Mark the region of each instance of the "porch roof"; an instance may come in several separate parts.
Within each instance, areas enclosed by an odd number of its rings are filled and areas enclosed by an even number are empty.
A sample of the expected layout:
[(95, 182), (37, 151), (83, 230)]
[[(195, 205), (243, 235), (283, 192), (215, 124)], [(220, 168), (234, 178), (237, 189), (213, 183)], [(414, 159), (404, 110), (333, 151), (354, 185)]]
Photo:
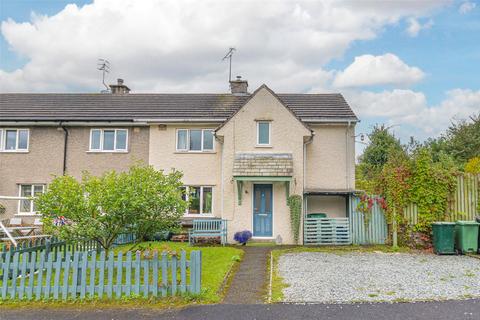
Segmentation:
[(234, 178), (237, 177), (291, 177), (293, 173), (293, 157), (291, 153), (236, 153), (235, 155), (233, 173)]
[(348, 195), (353, 194), (357, 191), (353, 189), (331, 189), (311, 188), (306, 188), (304, 191), (304, 195)]

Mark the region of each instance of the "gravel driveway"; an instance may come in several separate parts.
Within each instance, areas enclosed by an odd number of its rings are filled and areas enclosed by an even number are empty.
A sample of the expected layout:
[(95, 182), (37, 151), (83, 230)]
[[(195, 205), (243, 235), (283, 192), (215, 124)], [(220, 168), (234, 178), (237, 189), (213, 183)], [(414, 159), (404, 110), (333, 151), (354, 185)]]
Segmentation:
[(316, 302), (327, 303), (381, 301), (401, 301), (458, 299), (476, 297), (480, 297), (480, 260), (464, 256), (438, 256), (431, 254), (379, 253), (339, 253), (306, 252), (286, 254), (280, 257), (278, 267), (280, 275), (289, 286), (283, 290), (286, 302)]

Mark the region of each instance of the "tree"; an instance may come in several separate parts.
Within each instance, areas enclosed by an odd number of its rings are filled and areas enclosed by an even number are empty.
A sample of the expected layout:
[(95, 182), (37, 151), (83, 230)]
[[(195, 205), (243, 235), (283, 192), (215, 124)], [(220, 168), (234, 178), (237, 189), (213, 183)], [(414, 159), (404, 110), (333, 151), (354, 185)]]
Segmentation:
[(427, 140), (424, 145), (430, 149), (433, 157), (433, 161), (438, 161), (440, 157), (440, 154), (447, 154), (453, 157), (458, 168), (463, 168), (466, 162), (470, 159), (480, 156), (480, 114), (469, 117), (469, 120), (464, 119), (459, 121), (453, 122), (446, 131), (439, 138)]
[(477, 156), (480, 156), (480, 114), (469, 117), (471, 121), (462, 120), (452, 124), (447, 130), (446, 135), (446, 152), (451, 155), (461, 164), (465, 163), (470, 159)]
[(365, 149), (363, 153), (359, 158), (358, 173), (360, 180), (365, 180), (370, 181), (375, 179), (380, 173), (385, 163), (387, 163), (390, 153), (395, 152), (404, 152), (404, 151), (399, 139), (394, 136), (385, 125), (376, 125), (368, 136), (370, 141), (369, 145)]
[(114, 171), (109, 172), (100, 177), (96, 177), (86, 173), (80, 182), (70, 176), (64, 176), (56, 177), (49, 186), (47, 191), (36, 200), (36, 205), (43, 218), (46, 230), (68, 241), (95, 240), (106, 250), (110, 249), (117, 237), (123, 233), (135, 233), (139, 242), (147, 235), (158, 231), (177, 227), (186, 207), (186, 202), (182, 200), (181, 187), (182, 172), (174, 171), (168, 174), (156, 170), (151, 166), (145, 166), (135, 165), (127, 172), (118, 173)]
[(480, 174), (480, 157), (475, 157), (471, 159), (465, 164), (464, 172), (475, 174)]

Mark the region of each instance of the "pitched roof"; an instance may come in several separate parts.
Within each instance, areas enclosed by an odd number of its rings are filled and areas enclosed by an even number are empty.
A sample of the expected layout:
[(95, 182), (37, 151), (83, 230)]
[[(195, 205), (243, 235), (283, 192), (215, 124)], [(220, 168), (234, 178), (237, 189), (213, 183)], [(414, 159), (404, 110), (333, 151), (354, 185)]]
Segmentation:
[[(0, 95), (0, 121), (131, 121), (141, 119), (216, 119), (220, 122), (228, 118), (245, 103), (249, 96), (240, 96), (229, 94), (127, 94), (123, 95), (103, 94), (42, 94), (6, 93)], [(357, 121), (357, 118), (341, 94), (276, 94), (295, 115), (303, 121), (315, 119), (321, 120), (338, 119)]]

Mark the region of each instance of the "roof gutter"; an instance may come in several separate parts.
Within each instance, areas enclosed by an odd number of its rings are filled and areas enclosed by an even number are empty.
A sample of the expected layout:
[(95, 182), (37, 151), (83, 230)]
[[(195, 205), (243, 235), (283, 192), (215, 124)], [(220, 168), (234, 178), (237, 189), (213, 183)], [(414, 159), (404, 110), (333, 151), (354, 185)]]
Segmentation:
[(154, 124), (175, 123), (220, 123), (224, 122), (227, 118), (148, 118), (144, 119), (134, 119), (134, 122), (142, 122), (150, 124)]
[(347, 124), (360, 122), (360, 120), (359, 119), (351, 118), (327, 118), (323, 119), (315, 118), (301, 118), (302, 121), (308, 123), (347, 123)]
[(145, 122), (135, 122), (127, 121), (129, 122), (113, 121), (67, 121), (61, 120), (63, 121), (0, 121), (0, 126), (63, 126), (67, 127), (78, 126), (85, 126), (90, 127), (101, 126), (105, 127), (120, 126), (124, 127), (137, 126), (145, 126), (149, 125)]

